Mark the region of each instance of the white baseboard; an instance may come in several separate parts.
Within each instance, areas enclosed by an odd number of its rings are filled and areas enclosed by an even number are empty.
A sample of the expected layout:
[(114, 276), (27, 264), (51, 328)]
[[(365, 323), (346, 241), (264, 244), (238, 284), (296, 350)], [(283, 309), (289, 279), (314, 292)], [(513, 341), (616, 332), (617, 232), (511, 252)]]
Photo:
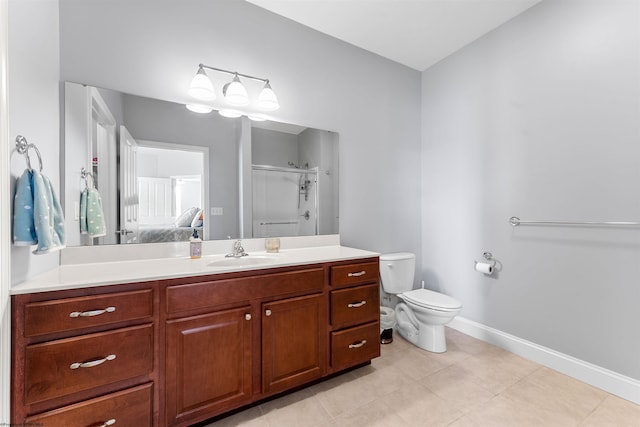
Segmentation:
[(631, 378), (542, 346), (536, 344), (487, 326), (461, 317), (457, 317), (447, 326), (473, 337), (497, 346), (530, 360), (555, 370), (627, 400), (640, 404), (640, 381)]

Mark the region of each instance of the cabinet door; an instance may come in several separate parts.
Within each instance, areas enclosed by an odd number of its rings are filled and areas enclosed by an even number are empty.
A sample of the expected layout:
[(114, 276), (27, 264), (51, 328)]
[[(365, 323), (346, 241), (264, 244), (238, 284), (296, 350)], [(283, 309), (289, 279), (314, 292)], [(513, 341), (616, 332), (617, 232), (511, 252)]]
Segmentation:
[(284, 390), (307, 382), (320, 377), (324, 374), (326, 363), (326, 303), (323, 295), (313, 295), (287, 299), (263, 304), (262, 320), (263, 388), (263, 393), (272, 393)]
[(203, 413), (210, 417), (241, 405), (250, 401), (252, 388), (251, 381), (251, 350), (252, 324), (249, 306), (176, 320), (167, 322), (166, 337), (167, 350), (166, 361), (166, 399), (167, 421), (171, 425), (195, 419)]

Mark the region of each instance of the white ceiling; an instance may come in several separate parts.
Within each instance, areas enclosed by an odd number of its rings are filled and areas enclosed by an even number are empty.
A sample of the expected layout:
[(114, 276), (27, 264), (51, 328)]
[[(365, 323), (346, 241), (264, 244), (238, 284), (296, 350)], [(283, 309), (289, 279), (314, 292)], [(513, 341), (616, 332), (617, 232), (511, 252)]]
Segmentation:
[(542, 0), (246, 0), (249, 2), (324, 33), (422, 72), (425, 69), (521, 13)]

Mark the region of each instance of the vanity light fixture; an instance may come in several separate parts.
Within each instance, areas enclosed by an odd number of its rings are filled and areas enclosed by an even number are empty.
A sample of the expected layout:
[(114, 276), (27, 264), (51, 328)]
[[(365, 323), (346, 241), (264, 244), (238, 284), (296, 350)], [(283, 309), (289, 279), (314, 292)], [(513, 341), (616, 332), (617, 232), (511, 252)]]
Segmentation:
[(223, 86), (223, 94), (226, 102), (234, 106), (244, 106), (249, 104), (249, 97), (246, 89), (240, 81), (239, 77), (236, 72), (232, 81), (228, 83)]
[(259, 95), (258, 100), (258, 108), (259, 108), (265, 111), (274, 111), (279, 108), (279, 104), (276, 96), (270, 85), (269, 80), (267, 80), (262, 90)]
[(229, 74), (233, 76), (232, 80), (228, 83), (224, 85), (222, 90), (225, 101), (229, 104), (235, 106), (245, 106), (249, 104), (249, 96), (247, 90), (240, 80), (240, 77), (251, 80), (259, 81), (265, 83), (258, 97), (256, 107), (261, 110), (266, 111), (276, 111), (280, 106), (268, 79), (248, 75), (236, 72), (213, 67), (203, 64), (199, 64), (197, 73), (191, 83), (188, 93), (195, 98), (206, 101), (210, 101), (215, 99), (215, 91), (212, 83), (205, 71), (205, 69)]
[(213, 111), (213, 108), (208, 106), (196, 104), (187, 104), (186, 107), (189, 110), (196, 113), (205, 114), (209, 113)]
[(219, 110), (218, 113), (222, 116), (228, 118), (238, 118), (242, 116), (242, 114), (236, 111), (232, 110)]
[(200, 65), (198, 70), (191, 82), (188, 94), (193, 97), (201, 100), (210, 101), (215, 100), (216, 98), (215, 92), (211, 81), (207, 75), (202, 65)]

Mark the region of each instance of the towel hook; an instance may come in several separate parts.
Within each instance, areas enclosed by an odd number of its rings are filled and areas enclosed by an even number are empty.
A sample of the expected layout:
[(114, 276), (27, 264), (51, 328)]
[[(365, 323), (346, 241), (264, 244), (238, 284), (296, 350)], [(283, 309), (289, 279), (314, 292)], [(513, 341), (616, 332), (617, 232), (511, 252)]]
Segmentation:
[(29, 143), (25, 137), (18, 135), (16, 138), (16, 148), (17, 152), (25, 156), (27, 164), (29, 170), (33, 170), (30, 160), (29, 154), (29, 150), (31, 147), (35, 151), (38, 158), (39, 164), (39, 171), (42, 172), (43, 166), (41, 155), (37, 147), (33, 144)]
[[(84, 167), (82, 168), (81, 169), (81, 178), (84, 179), (86, 187), (89, 188), (93, 188), (95, 185), (92, 173), (87, 171)], [(89, 185), (89, 182), (91, 182), (91, 185)]]

